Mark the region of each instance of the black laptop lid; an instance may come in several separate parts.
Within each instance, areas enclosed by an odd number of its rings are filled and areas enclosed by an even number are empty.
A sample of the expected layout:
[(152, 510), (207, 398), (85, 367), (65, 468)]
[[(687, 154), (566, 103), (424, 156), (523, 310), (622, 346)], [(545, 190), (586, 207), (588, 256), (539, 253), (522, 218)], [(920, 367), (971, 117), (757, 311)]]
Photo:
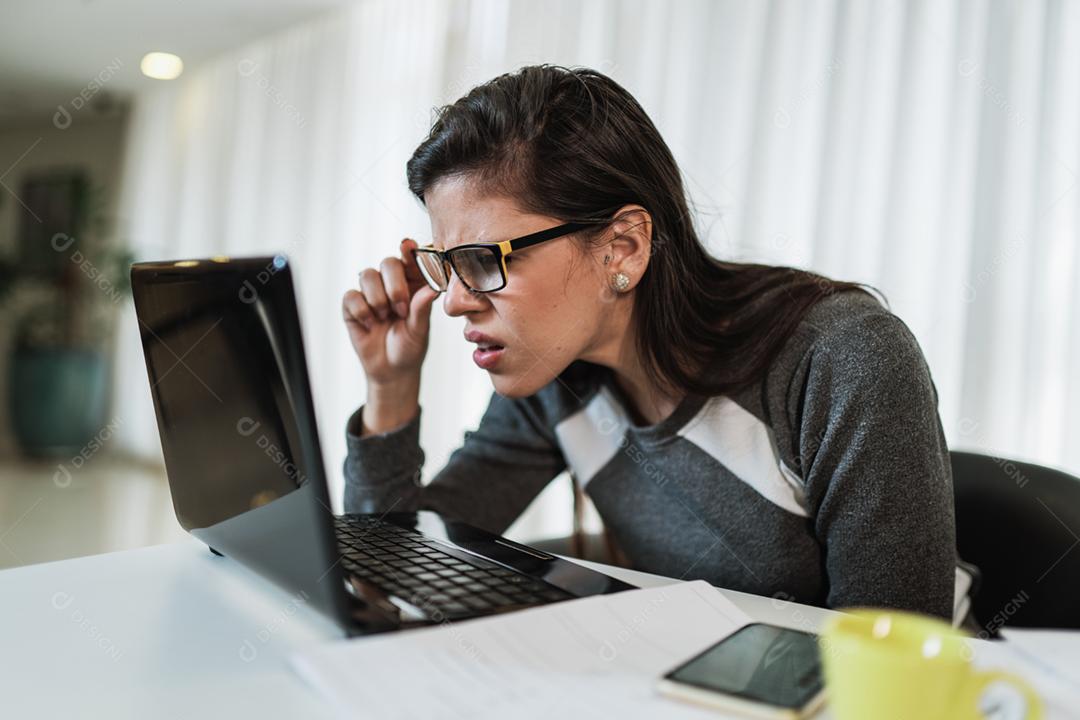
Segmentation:
[(132, 268), (133, 293), (167, 472), (176, 516), (186, 530), (221, 553), (238, 560), (339, 621), (345, 616), (342, 575), (338, 563), (322, 460), (318, 440), (289, 262), (284, 255), (263, 258), (194, 260), (135, 264)]

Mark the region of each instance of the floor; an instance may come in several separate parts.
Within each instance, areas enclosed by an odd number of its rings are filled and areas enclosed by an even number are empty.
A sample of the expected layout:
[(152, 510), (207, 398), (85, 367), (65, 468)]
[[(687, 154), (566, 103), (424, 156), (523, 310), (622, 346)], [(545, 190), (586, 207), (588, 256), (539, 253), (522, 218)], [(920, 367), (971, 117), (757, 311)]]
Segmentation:
[(0, 461), (0, 569), (151, 545), (182, 539), (186, 535), (175, 519), (163, 468), (101, 453), (76, 469), (69, 463), (9, 460)]

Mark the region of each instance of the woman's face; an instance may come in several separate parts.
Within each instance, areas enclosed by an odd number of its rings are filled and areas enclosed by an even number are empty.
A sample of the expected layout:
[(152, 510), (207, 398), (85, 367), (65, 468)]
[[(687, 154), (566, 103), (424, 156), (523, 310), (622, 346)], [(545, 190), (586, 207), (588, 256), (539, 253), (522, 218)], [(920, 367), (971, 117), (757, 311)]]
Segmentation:
[[(474, 352), (474, 360), (490, 373), (496, 392), (507, 397), (528, 397), (549, 383), (574, 360), (588, 357), (599, 346), (610, 342), (611, 329), (625, 302), (614, 302), (599, 255), (603, 249), (586, 250), (570, 235), (517, 251), (507, 257), (507, 286), (496, 292), (479, 294), (468, 291), (454, 273), (442, 301), (447, 315), (465, 317), (465, 339), (480, 346), (495, 345), (502, 349)], [(442, 178), (425, 193), (435, 247), (443, 250), (470, 243), (508, 240), (562, 224), (560, 219), (523, 212), (511, 198), (481, 194), (466, 177)]]

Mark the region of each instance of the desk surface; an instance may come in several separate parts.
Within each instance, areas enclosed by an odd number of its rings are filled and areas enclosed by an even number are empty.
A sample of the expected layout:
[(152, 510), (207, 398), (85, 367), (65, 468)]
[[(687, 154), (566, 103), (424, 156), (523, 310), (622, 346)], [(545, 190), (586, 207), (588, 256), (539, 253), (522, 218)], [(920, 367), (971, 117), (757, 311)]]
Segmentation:
[[(341, 636), (330, 622), (283, 591), (229, 559), (213, 556), (202, 544), (192, 539), (182, 542), (0, 571), (0, 700), (6, 717), (99, 717), (120, 718), (195, 717), (332, 718), (331, 708), (293, 673), (285, 661), (296, 650)], [(754, 619), (814, 631), (831, 611), (730, 591), (724, 593)], [(593, 563), (584, 563), (639, 586), (657, 586), (677, 580)]]

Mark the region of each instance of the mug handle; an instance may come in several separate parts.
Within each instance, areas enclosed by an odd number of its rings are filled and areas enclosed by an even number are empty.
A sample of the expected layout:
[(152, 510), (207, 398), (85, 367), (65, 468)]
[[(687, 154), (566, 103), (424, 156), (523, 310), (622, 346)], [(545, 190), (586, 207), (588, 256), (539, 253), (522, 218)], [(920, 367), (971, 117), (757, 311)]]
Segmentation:
[(1025, 700), (1026, 708), (1025, 720), (1043, 720), (1043, 706), (1040, 697), (1031, 685), (1024, 679), (1014, 674), (1002, 671), (977, 671), (972, 673), (967, 688), (965, 704), (976, 709), (980, 698), (987, 687), (994, 682), (1001, 682), (1011, 685), (1021, 693)]

